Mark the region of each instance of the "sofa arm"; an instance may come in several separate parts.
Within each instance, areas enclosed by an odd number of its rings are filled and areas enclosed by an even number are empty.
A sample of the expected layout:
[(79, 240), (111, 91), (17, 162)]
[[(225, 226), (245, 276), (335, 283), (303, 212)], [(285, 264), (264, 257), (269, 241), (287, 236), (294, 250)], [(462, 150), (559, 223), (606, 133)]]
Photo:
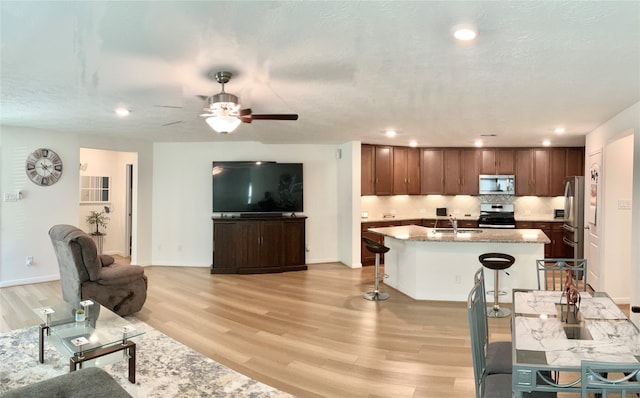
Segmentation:
[(118, 285), (127, 284), (142, 278), (144, 275), (144, 271), (143, 267), (135, 265), (127, 265), (113, 264), (113, 265), (101, 268), (98, 279), (96, 282), (101, 285)]

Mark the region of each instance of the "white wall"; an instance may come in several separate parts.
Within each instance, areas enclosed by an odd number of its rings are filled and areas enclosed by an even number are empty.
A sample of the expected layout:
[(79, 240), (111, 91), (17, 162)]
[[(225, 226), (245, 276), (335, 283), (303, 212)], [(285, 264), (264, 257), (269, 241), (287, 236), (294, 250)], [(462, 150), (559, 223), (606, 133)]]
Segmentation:
[[(62, 223), (78, 225), (79, 205), (79, 155), (81, 147), (101, 148), (111, 150), (136, 152), (138, 156), (135, 184), (139, 187), (133, 201), (139, 202), (134, 213), (134, 246), (137, 247), (132, 263), (145, 265), (150, 263), (151, 209), (147, 204), (151, 202), (152, 158), (152, 144), (129, 138), (116, 139), (88, 134), (82, 135), (1, 125), (0, 188), (2, 195), (19, 190), (23, 191), (23, 199), (16, 202), (0, 201), (0, 286), (28, 283), (58, 279), (59, 274), (54, 252), (47, 233), (51, 226)], [(29, 153), (40, 147), (48, 147), (62, 157), (64, 170), (60, 181), (50, 187), (41, 187), (34, 184), (27, 178), (25, 171), (25, 161)], [(30, 267), (25, 266), (25, 256), (34, 256), (34, 265)]]
[(358, 268), (362, 266), (360, 255), (360, 218), (361, 166), (361, 146), (360, 142), (350, 142), (340, 146), (339, 150), (338, 171), (338, 232), (337, 236), (339, 255), (338, 254), (339, 261), (352, 268)]
[[(601, 265), (601, 271), (604, 275), (605, 285), (600, 288), (605, 291), (611, 290), (615, 291), (616, 287), (605, 282), (609, 276), (618, 273), (625, 275), (629, 291), (629, 297), (612, 297), (621, 302), (630, 301), (632, 305), (640, 305), (640, 147), (640, 101), (615, 116), (610, 120), (587, 135), (585, 143), (585, 154), (601, 151), (603, 155), (601, 175), (607, 176), (605, 169), (609, 167), (609, 160), (605, 148), (614, 141), (629, 134), (629, 130), (633, 132), (634, 151), (632, 164), (626, 165), (633, 168), (631, 224), (631, 236), (630, 261), (621, 263), (605, 256), (608, 251), (610, 256), (616, 254), (608, 250), (609, 246), (620, 237), (618, 232), (614, 230), (608, 231), (603, 228), (599, 229), (601, 250), (598, 261)], [(609, 216), (606, 212), (606, 205), (599, 205), (597, 211), (597, 220), (601, 220), (605, 226)], [(605, 190), (602, 199), (605, 203), (618, 198), (611, 198)], [(607, 182), (602, 180), (603, 186), (606, 186)]]
[[(617, 239), (607, 239), (603, 252), (604, 264), (608, 267), (607, 271), (615, 271), (604, 273), (602, 277), (601, 288), (613, 297), (623, 297), (628, 299), (631, 286), (627, 282), (629, 275), (631, 263), (631, 208), (620, 207), (620, 202), (631, 201), (632, 196), (633, 160), (633, 133), (624, 137), (620, 138), (608, 144), (605, 149), (606, 166), (603, 181), (604, 189), (603, 212), (606, 216), (603, 220), (604, 237), (615, 236)], [(610, 268), (610, 263), (620, 265), (615, 268)]]
[(308, 217), (306, 224), (307, 263), (338, 261), (338, 160), (336, 156), (337, 145), (266, 145), (258, 143), (217, 143), (154, 143), (153, 211), (153, 228), (152, 261), (154, 265), (189, 266), (210, 266), (212, 259), (212, 192), (211, 161), (224, 161), (256, 160), (303, 163), (304, 183), (304, 215)]

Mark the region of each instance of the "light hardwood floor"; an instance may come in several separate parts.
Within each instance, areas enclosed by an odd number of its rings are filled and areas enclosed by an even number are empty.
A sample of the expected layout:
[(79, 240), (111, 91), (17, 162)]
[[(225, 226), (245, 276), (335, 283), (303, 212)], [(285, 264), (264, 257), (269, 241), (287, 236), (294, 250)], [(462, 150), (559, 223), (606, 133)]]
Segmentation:
[[(466, 307), (464, 303), (416, 301), (384, 285), (381, 289), (390, 293), (390, 300), (370, 303), (362, 298), (362, 293), (371, 290), (373, 283), (373, 267), (352, 270), (340, 264), (311, 264), (308, 271), (257, 275), (211, 275), (208, 268), (151, 266), (144, 269), (149, 279), (148, 298), (143, 309), (136, 317), (205, 355), (248, 376), (300, 397), (473, 397), (474, 393)], [(0, 289), (0, 330), (4, 331), (38, 324), (38, 319), (30, 309), (62, 300), (58, 281)], [(489, 319), (491, 340), (510, 340), (509, 319)], [(465, 281), (471, 289), (472, 281)]]

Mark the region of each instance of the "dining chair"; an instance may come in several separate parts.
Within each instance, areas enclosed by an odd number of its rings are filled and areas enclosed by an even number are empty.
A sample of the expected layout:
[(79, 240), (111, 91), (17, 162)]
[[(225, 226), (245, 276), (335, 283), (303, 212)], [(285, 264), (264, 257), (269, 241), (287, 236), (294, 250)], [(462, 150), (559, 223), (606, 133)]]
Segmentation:
[(636, 396), (635, 394), (640, 393), (640, 362), (628, 363), (619, 363), (592, 361), (581, 361), (581, 398), (587, 398), (590, 393), (601, 394), (602, 398), (606, 398), (611, 392), (617, 397), (624, 398), (628, 396)]
[(476, 398), (510, 398), (512, 394), (511, 374), (488, 374), (486, 366), (487, 362), (484, 344), (482, 342), (486, 333), (485, 325), (486, 317), (486, 311), (485, 300), (481, 283), (475, 283), (469, 294), (467, 306), (469, 323), (471, 345), (472, 359), (473, 363)]
[(587, 292), (587, 259), (561, 258), (545, 258), (536, 260), (538, 289), (549, 290), (564, 290), (567, 277), (567, 271), (572, 271), (575, 276), (577, 288)]
[(479, 297), (484, 307), (483, 315), (477, 319), (480, 325), (478, 331), (478, 344), (480, 344), (486, 354), (486, 368), (487, 374), (512, 374), (512, 343), (508, 341), (490, 342), (486, 302), (486, 294), (484, 278), (484, 267), (480, 267), (474, 275), (474, 285), (479, 285), (480, 293)]

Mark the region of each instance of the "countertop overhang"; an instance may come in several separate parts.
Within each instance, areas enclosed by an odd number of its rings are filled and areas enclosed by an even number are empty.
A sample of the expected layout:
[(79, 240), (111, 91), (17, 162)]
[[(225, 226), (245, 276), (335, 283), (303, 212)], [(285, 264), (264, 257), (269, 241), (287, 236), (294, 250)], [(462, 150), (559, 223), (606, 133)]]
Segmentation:
[(443, 233), (438, 231), (444, 228), (430, 228), (413, 225), (406, 226), (401, 226), (374, 228), (369, 228), (368, 231), (392, 238), (410, 241), (447, 242), (481, 242), (504, 243), (538, 243), (547, 244), (551, 242), (548, 236), (541, 229), (500, 229), (478, 228), (457, 228), (462, 231), (467, 231), (471, 230), (480, 232), (473, 232)]

